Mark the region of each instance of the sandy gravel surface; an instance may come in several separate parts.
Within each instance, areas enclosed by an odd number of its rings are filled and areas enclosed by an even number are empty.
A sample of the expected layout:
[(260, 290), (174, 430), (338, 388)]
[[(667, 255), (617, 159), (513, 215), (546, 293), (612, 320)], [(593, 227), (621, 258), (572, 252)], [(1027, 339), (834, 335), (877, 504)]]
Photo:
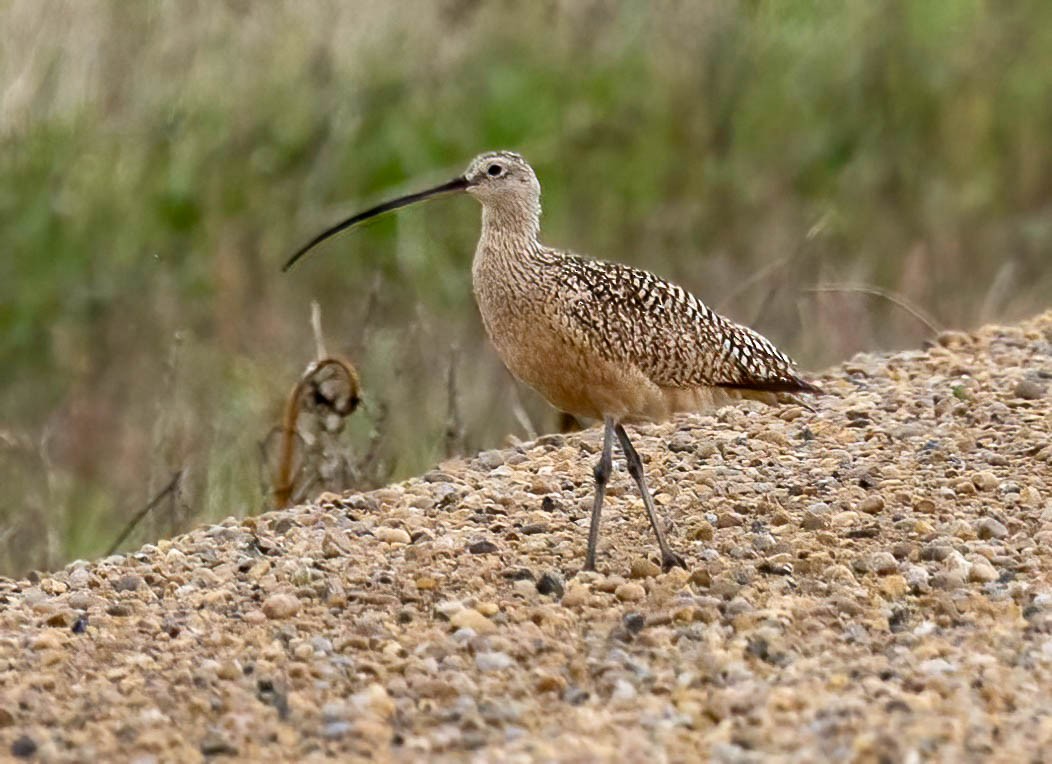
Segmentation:
[(1052, 757), (1052, 312), (1021, 325), (945, 334), (930, 350), (855, 358), (819, 378), (830, 392), (813, 413), (797, 407), (770, 409), (751, 404), (635, 431), (660, 508), (670, 518), (672, 542), (691, 568), (662, 575), (641, 504), (621, 464), (604, 517), (599, 574), (576, 574), (584, 553), (598, 431), (552, 437), (447, 463), (422, 477), (363, 495), (329, 496), (314, 505), (194, 530), (185, 536), (29, 581), (0, 580), (0, 756), (136, 762), (376, 756), (383, 759), (688, 761), (704, 754), (728, 763), (776, 759), (884, 761), (1039, 760)]

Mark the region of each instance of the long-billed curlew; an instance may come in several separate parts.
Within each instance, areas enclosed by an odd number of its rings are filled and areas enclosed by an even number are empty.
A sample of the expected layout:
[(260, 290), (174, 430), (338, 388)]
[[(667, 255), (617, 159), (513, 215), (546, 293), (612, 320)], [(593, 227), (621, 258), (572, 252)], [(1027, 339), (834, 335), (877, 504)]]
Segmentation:
[(645, 481), (643, 465), (624, 428), (625, 423), (661, 421), (678, 411), (698, 411), (748, 397), (773, 404), (784, 394), (821, 392), (798, 375), (793, 361), (761, 335), (714, 312), (688, 292), (645, 271), (614, 263), (587, 259), (542, 245), (538, 240), (541, 187), (533, 170), (520, 155), (508, 152), (490, 152), (477, 157), (462, 176), (428, 190), (395, 199), (355, 215), (319, 234), (296, 252), (283, 267), (286, 271), (311, 248), (333, 235), (369, 218), (440, 194), (466, 191), (482, 203), (482, 230), (472, 266), (473, 289), (487, 333), (507, 368), (563, 412), (604, 421), (603, 453), (594, 468), (595, 492), (584, 570), (594, 570), (601, 511), (612, 466), (612, 442), (616, 433), (660, 548), (663, 569), (686, 565), (668, 544)]

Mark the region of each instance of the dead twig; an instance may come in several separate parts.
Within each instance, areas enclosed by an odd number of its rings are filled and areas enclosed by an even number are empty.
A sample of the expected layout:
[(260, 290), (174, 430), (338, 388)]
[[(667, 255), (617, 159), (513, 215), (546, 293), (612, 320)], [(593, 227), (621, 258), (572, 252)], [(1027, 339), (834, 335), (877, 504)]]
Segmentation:
[(172, 496), (173, 502), (178, 491), (186, 468), (179, 468), (172, 476), (167, 485), (150, 500), (126, 525), (107, 551), (106, 556), (112, 555), (150, 511), (161, 503), (167, 497)]
[(329, 355), (326, 351), (322, 329), (320, 304), (316, 301), (312, 301), (310, 322), (315, 342), (316, 354), (316, 360), (320, 362)]
[(449, 364), (447, 379), (447, 415), (444, 436), (444, 447), (445, 455), (448, 459), (458, 453), (461, 449), (464, 433), (458, 406), (457, 383), (456, 371), (459, 354), (459, 349), (455, 345), (450, 348)]
[(866, 284), (842, 283), (828, 283), (806, 288), (802, 291), (813, 293), (852, 293), (865, 294), (883, 299), (902, 309), (923, 325), (933, 334), (938, 334), (942, 331), (939, 324), (932, 316), (922, 309), (914, 305), (906, 298), (898, 294), (882, 288)]

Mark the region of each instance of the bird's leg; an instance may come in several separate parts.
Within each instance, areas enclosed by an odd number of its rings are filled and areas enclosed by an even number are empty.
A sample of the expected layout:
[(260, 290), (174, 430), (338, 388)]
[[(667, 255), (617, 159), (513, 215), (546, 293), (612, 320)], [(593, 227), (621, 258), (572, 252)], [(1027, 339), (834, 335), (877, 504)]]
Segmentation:
[(612, 454), (614, 423), (613, 418), (607, 417), (604, 421), (604, 436), (602, 453), (594, 468), (595, 494), (588, 539), (588, 545), (583, 571), (594, 571), (601, 512), (606, 489), (612, 469)]
[(653, 501), (645, 481), (643, 465), (624, 428), (621, 424), (616, 424), (616, 430), (619, 441), (625, 454), (628, 471), (635, 481), (640, 491), (649, 520), (655, 533), (662, 557), (662, 569), (667, 572), (673, 567), (678, 566), (686, 569), (686, 565), (682, 557), (673, 552), (668, 543), (663, 529), (658, 519)]

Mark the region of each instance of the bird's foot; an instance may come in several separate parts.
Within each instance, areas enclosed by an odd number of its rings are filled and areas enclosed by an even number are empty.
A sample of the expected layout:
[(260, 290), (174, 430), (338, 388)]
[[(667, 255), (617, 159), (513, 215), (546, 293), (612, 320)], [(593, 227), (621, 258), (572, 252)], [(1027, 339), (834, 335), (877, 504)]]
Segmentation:
[(687, 570), (688, 568), (683, 558), (677, 554), (671, 551), (667, 551), (662, 553), (662, 570), (667, 573), (674, 567), (679, 567)]

